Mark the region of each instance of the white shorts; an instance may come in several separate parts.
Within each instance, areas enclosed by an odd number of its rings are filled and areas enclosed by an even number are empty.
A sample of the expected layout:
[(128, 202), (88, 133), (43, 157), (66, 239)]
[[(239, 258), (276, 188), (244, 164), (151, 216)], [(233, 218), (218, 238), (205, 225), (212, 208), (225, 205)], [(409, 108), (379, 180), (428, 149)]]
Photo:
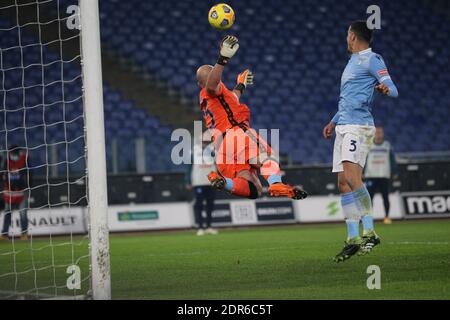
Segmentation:
[(375, 132), (375, 126), (350, 125), (339, 125), (335, 127), (336, 135), (333, 156), (333, 172), (344, 172), (342, 162), (347, 161), (358, 164), (363, 168), (365, 165), (367, 156), (373, 144), (373, 139)]

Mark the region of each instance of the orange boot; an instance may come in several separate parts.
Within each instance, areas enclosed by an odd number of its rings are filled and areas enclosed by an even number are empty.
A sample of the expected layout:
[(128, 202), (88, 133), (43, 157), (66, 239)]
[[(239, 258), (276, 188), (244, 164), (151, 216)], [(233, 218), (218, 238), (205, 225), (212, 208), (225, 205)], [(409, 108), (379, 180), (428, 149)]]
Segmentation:
[(302, 189), (301, 187), (297, 186), (292, 186), (281, 183), (275, 183), (271, 185), (270, 185), (268, 190), (271, 197), (286, 197), (291, 198), (295, 200), (298, 200), (306, 198), (308, 196), (307, 192)]
[(224, 178), (221, 175), (214, 171), (213, 171), (208, 174), (208, 179), (213, 187), (219, 190), (223, 190), (225, 187), (226, 182)]

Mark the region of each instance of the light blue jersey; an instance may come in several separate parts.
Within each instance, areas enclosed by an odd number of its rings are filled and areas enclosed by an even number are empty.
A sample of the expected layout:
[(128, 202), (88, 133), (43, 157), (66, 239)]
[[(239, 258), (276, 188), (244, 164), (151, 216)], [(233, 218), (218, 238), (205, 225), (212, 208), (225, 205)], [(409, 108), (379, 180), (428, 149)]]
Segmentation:
[(384, 61), (380, 55), (375, 53), (369, 48), (352, 55), (342, 75), (338, 111), (331, 121), (338, 125), (365, 125), (374, 126), (374, 121), (371, 112), (371, 108), (374, 100), (375, 86), (380, 83), (385, 84), (389, 89), (389, 96), (394, 97), (398, 97), (398, 92), (396, 87), (390, 77)]

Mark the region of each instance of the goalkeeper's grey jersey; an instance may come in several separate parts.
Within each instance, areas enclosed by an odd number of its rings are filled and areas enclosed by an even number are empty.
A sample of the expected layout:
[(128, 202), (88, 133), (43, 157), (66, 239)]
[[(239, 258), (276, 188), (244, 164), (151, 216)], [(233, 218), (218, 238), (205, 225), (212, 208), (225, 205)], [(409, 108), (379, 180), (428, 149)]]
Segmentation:
[(388, 141), (384, 141), (382, 144), (378, 145), (374, 144), (368, 155), (365, 170), (365, 178), (391, 178), (392, 165), (391, 160), (393, 157), (391, 145)]

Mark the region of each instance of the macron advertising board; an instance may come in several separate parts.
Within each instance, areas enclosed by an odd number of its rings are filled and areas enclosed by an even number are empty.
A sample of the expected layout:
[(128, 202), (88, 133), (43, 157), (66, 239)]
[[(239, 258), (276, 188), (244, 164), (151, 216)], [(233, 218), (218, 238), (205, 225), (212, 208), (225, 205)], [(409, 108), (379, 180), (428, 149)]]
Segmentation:
[(403, 208), (405, 214), (405, 218), (413, 218), (436, 217), (450, 217), (450, 191), (432, 191), (430, 192), (418, 192), (402, 193), (401, 195)]
[[(298, 222), (305, 223), (344, 221), (339, 195), (311, 196), (303, 200), (295, 201), (279, 198), (268, 198), (253, 200), (244, 199), (228, 200), (216, 200), (212, 216), (212, 225), (217, 227), (224, 226), (245, 226), (265, 224), (278, 224)], [(108, 208), (109, 227), (111, 232), (118, 232), (173, 229), (186, 229), (196, 227), (192, 202), (177, 202), (175, 203), (164, 203), (121, 205), (113, 205)], [(434, 191), (430, 192), (390, 193), (389, 197), (391, 206), (390, 211), (390, 217), (394, 219), (409, 218), (427, 218), (450, 217), (450, 191)], [(49, 209), (29, 209), (27, 214), (29, 222), (29, 235), (43, 235), (82, 234), (87, 233), (86, 209), (78, 207), (66, 208), (62, 207)], [(384, 218), (384, 208), (381, 195), (377, 194), (373, 200), (374, 212), (374, 218), (378, 220)], [(19, 211), (14, 211), (12, 218), (12, 226), (9, 234), (20, 235), (20, 222)], [(3, 225), (4, 212), (0, 217), (0, 229)]]

